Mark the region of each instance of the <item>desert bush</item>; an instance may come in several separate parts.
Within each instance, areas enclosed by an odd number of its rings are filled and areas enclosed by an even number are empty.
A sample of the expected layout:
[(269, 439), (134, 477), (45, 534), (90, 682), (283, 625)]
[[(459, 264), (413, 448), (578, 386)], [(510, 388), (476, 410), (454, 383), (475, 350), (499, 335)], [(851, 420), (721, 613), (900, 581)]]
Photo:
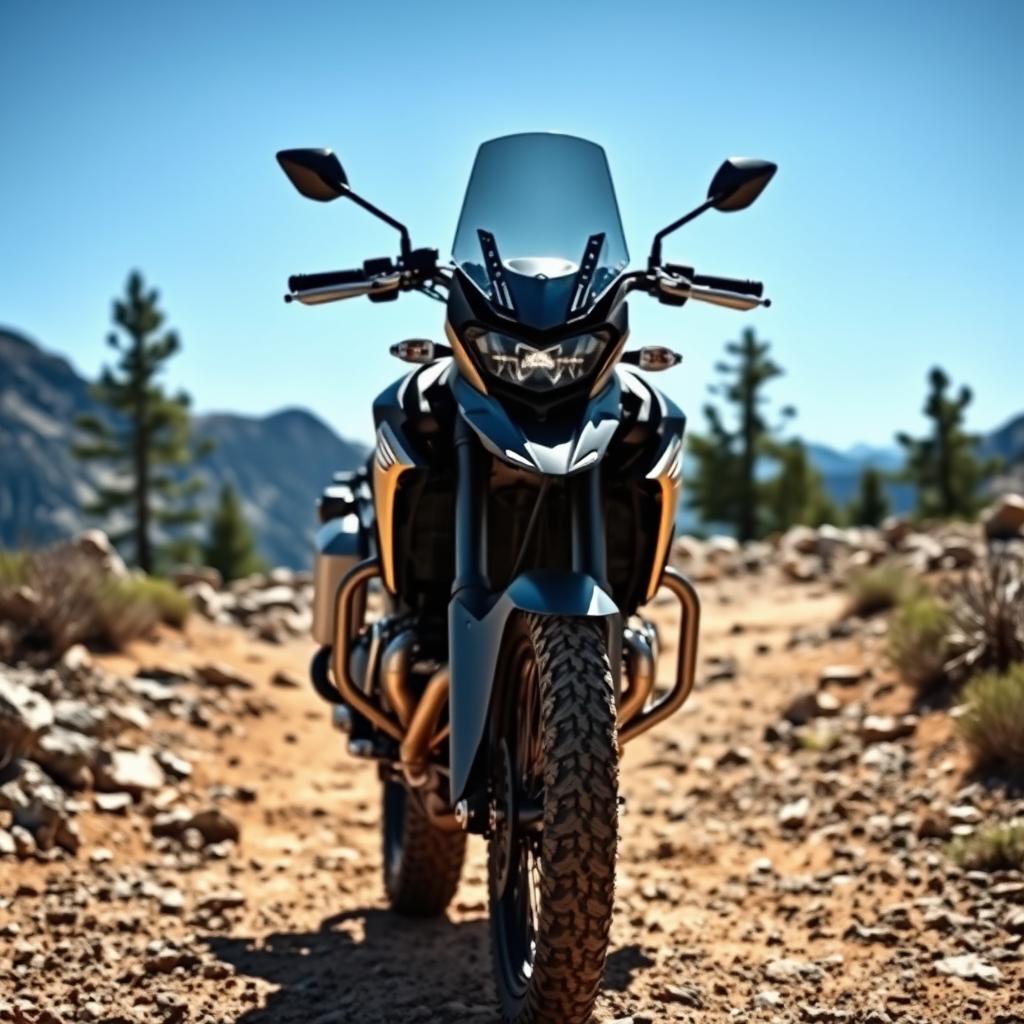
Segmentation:
[(905, 568), (892, 563), (869, 568), (853, 573), (848, 582), (848, 597), (845, 614), (866, 617), (895, 607), (903, 601), (924, 592), (923, 585)]
[(967, 745), (978, 768), (1007, 769), (1015, 774), (1024, 771), (1024, 664), (1016, 664), (1004, 673), (992, 672), (979, 675), (971, 679), (964, 688), (965, 707), (957, 720), (957, 729)]
[(119, 648), (132, 639), (147, 634), (159, 621), (181, 628), (189, 612), (189, 600), (167, 581), (148, 577), (111, 577), (94, 557), (69, 545), (58, 545), (35, 553), (0, 553), (0, 618), (5, 619), (0, 658), (12, 661), (23, 657), (40, 663), (55, 659), (75, 643), (97, 643)]
[(966, 574), (951, 598), (951, 625), (948, 641), (950, 653), (949, 672), (957, 677), (964, 678), (981, 671), (990, 670), (1005, 672), (1013, 665), (1024, 661), (1024, 561), (1007, 548), (993, 549), (979, 568)]
[(996, 871), (1003, 870), (1024, 870), (1024, 821), (1018, 821), (984, 827), (972, 835), (955, 840), (949, 847), (950, 856), (957, 864), (968, 870)]
[(950, 613), (946, 604), (934, 595), (922, 593), (904, 600), (895, 611), (890, 621), (887, 637), (887, 653), (903, 679), (920, 690), (925, 690), (941, 682), (946, 676), (945, 668), (948, 657), (947, 637), (950, 626)]

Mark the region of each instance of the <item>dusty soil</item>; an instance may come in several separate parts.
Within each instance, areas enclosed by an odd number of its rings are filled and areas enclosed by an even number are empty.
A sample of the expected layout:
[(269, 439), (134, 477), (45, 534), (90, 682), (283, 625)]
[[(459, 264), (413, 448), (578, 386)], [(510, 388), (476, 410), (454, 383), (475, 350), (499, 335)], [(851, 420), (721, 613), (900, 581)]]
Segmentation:
[[(1018, 875), (965, 875), (944, 854), (949, 825), (1022, 813), (1021, 801), (970, 779), (947, 712), (923, 710), (912, 735), (877, 743), (861, 736), (864, 714), (902, 714), (915, 708), (884, 666), (876, 625), (835, 630), (843, 598), (833, 591), (783, 583), (771, 577), (728, 580), (705, 587), (701, 685), (683, 712), (625, 752), (617, 914), (597, 1021), (808, 1022), (1011, 1022), (1024, 1020), (1024, 880)], [(461, 890), (447, 919), (426, 923), (399, 919), (386, 911), (381, 894), (376, 770), (348, 757), (323, 705), (304, 682), (309, 644), (268, 645), (233, 629), (195, 621), (187, 631), (103, 660), (105, 668), (127, 676), (154, 664), (185, 667), (217, 658), (251, 678), (255, 688), (218, 694), (206, 722), (154, 715), (153, 735), (193, 765), (192, 777), (165, 797), (153, 796), (123, 815), (97, 812), (88, 791), (78, 795), (83, 845), (77, 857), (0, 862), (0, 1021), (184, 1021), (250, 1024), (492, 1021), (483, 843), (473, 840)], [(151, 837), (151, 814), (177, 798), (195, 806), (214, 801), (241, 826), (241, 840), (201, 851)], [(816, 692), (823, 667), (839, 663), (869, 670), (861, 682), (825, 687), (842, 705), (834, 717), (818, 718), (801, 741), (782, 718), (795, 696)], [(303, 680), (300, 688), (270, 683), (280, 668)], [(668, 639), (669, 607), (655, 609)]]

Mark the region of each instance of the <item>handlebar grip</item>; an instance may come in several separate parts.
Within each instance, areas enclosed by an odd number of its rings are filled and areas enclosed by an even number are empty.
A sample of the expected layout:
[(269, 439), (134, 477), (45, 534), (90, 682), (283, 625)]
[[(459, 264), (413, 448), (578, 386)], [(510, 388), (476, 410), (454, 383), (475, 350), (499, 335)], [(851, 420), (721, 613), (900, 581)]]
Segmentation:
[(356, 269), (308, 274), (299, 274), (290, 276), (288, 280), (289, 289), (292, 293), (318, 288), (331, 287), (341, 285), (367, 283), (369, 278), (362, 269)]
[(764, 286), (761, 282), (698, 274), (694, 274), (691, 279), (695, 285), (739, 293), (754, 296), (759, 298), (763, 296)]

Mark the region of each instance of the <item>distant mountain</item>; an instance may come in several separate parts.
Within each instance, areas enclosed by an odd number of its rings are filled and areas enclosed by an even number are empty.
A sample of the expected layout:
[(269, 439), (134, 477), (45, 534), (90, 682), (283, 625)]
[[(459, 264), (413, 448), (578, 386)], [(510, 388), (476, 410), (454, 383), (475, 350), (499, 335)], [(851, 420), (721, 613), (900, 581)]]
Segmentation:
[(980, 447), (982, 454), (988, 457), (999, 457), (1009, 466), (1024, 464), (1024, 412), (983, 437)]
[[(874, 468), (886, 474), (897, 473), (903, 466), (902, 452), (897, 448), (880, 447), (858, 444), (844, 451), (840, 451), (821, 444), (807, 443), (808, 458), (821, 475), (830, 498), (839, 505), (846, 505), (857, 495), (861, 474), (868, 468)], [(903, 515), (914, 507), (915, 495), (914, 488), (908, 483), (886, 481), (885, 488), (893, 512)]]
[[(64, 358), (45, 351), (20, 334), (0, 328), (0, 546), (42, 544), (90, 525), (79, 509), (105, 474), (101, 468), (80, 464), (70, 452), (74, 419), (80, 413), (101, 411), (89, 393), (89, 384)], [(197, 434), (215, 441), (214, 453), (202, 462), (200, 473), (209, 482), (200, 504), (208, 509), (222, 483), (230, 482), (238, 491), (262, 552), (271, 563), (300, 567), (309, 566), (312, 534), (315, 526), (314, 501), (334, 471), (356, 466), (366, 458), (366, 447), (343, 439), (307, 410), (289, 409), (262, 418), (222, 413), (196, 417)]]

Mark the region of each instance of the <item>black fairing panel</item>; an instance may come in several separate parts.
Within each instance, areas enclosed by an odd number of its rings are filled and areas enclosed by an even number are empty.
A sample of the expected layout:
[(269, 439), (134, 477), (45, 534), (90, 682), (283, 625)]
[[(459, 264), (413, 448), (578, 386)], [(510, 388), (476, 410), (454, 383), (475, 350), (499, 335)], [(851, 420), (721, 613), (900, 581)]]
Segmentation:
[(488, 452), (510, 465), (549, 476), (566, 476), (583, 470), (600, 462), (619, 425), (620, 405), (620, 388), (614, 377), (596, 397), (575, 408), (569, 407), (554, 411), (545, 417), (512, 417), (504, 403), (495, 397), (482, 394), (456, 373), (452, 378), (452, 390), (461, 413)]

